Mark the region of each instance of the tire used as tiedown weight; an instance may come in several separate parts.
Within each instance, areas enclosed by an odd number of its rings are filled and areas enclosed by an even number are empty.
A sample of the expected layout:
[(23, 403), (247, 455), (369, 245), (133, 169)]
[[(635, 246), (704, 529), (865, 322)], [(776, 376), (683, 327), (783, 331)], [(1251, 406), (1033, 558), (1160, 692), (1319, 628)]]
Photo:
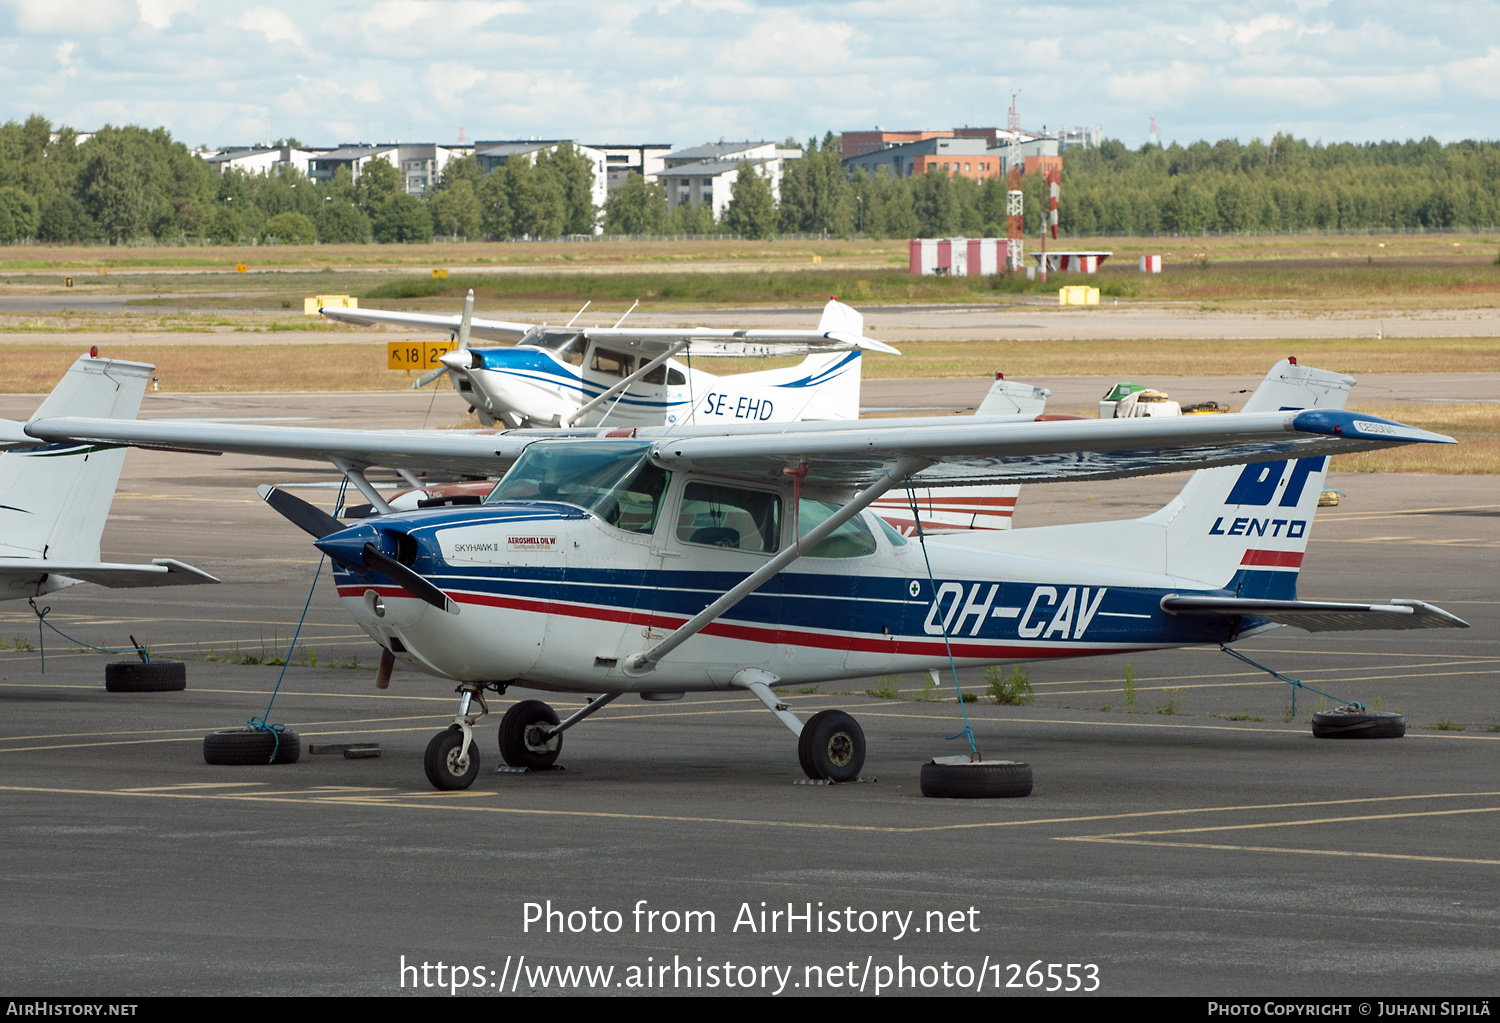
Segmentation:
[[(299, 733), (290, 730), (274, 731), (246, 727), (211, 732), (204, 738), (203, 755), (206, 763), (216, 765), (256, 765), (296, 763), (300, 759), (301, 746)], [(274, 751), (275, 759), (271, 759)]]
[(159, 661), (143, 662), (138, 659), (107, 663), (105, 674), (105, 687), (108, 692), (151, 692), (180, 691), (186, 688), (186, 667), (183, 661)]

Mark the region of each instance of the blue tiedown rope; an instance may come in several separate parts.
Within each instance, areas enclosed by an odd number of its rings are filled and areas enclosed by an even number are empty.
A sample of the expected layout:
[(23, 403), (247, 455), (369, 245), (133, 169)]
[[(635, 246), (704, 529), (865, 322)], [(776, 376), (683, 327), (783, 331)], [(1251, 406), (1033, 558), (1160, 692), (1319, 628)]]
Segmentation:
[[(976, 760), (980, 757), (969, 720), (952, 650), (945, 616), (942, 622), (944, 643), (958, 696), (958, 702), (964, 719), (964, 730), (946, 738), (950, 741), (965, 736), (970, 746), (972, 758)], [(909, 477), (906, 486), (909, 502), (913, 515), (935, 604), (939, 601), (938, 593), (925, 544), (925, 535), (921, 525), (913, 487)]]
[[(246, 723), (255, 731), (270, 731), (275, 741), (268, 763), (274, 763), (279, 750), (280, 736), (286, 725), (279, 723), (268, 723), (268, 719), (291, 659), (296, 643), (310, 606), (326, 555), (320, 553), (320, 559), (303, 610), (276, 683), (264, 714), (260, 717), (253, 717)], [(339, 489), (333, 514), (336, 519), (343, 509), (345, 495), (348, 485), (348, 480), (346, 476)]]
[(1349, 707), (1357, 707), (1361, 713), (1367, 710), (1363, 702), (1347, 701), (1306, 684), (1299, 680), (1285, 675), (1255, 661), (1225, 644), (1220, 644), (1220, 650), (1291, 685), (1292, 689), (1291, 713), (1294, 718), (1296, 714), (1296, 699), (1298, 689), (1305, 689)]
[[(39, 609), (34, 598), (28, 598), (28, 603), (38, 619), (39, 647), (41, 665), (41, 673), (45, 673), (45, 647), (43, 625), (72, 643), (96, 651), (114, 654), (134, 653), (140, 656), (144, 662), (149, 662), (149, 654), (145, 647), (138, 645), (131, 648), (119, 649), (101, 648), (77, 639), (63, 632), (50, 622), (46, 621), (46, 616), (52, 612), (50, 605)], [(136, 642), (132, 636), (132, 642)]]

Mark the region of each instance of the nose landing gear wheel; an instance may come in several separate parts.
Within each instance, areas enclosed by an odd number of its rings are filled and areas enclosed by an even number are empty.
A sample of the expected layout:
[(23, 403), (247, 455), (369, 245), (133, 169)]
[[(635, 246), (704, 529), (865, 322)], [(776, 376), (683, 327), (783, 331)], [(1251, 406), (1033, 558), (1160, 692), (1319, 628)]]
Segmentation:
[(858, 779), (865, 759), (866, 745), (862, 730), (853, 717), (843, 711), (825, 710), (816, 714), (805, 723), (798, 741), (799, 760), (805, 773), (814, 780), (826, 779), (836, 782), (848, 782)]
[(465, 757), (462, 747), (464, 736), (462, 729), (455, 725), (434, 737), (427, 748), (424, 759), (424, 767), (430, 783), (439, 790), (460, 790), (470, 787), (478, 775), (480, 768), (480, 761), (477, 744), (471, 741)]
[(559, 757), (563, 737), (560, 733), (544, 739), (545, 732), (560, 722), (558, 716), (550, 706), (540, 701), (528, 700), (514, 705), (504, 715), (499, 727), (499, 744), (502, 757), (509, 766), (537, 770), (551, 767)]

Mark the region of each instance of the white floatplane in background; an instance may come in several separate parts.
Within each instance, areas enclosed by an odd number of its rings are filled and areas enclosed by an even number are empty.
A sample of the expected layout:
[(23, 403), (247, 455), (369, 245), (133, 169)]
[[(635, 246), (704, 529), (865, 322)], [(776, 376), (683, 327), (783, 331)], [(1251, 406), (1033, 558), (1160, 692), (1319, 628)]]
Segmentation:
[[(357, 480), (369, 466), (506, 475), (483, 505), (390, 513), (351, 526), (273, 486), (260, 493), (332, 558), (339, 595), (348, 612), (382, 649), (381, 679), (399, 662), (460, 687), (456, 720), (428, 744), (424, 769), (437, 789), (466, 788), (480, 771), (474, 725), (487, 710), (483, 694), (518, 688), (594, 696), (566, 721), (537, 699), (511, 706), (498, 727), (501, 757), (515, 767), (546, 767), (558, 759), (564, 732), (622, 695), (669, 701), (690, 692), (750, 691), (797, 736), (800, 765), (814, 779), (858, 778), (866, 753), (863, 733), (851, 715), (830, 708), (802, 722), (776, 697), (773, 687), (957, 665), (971, 666), (1227, 642), (1284, 624), (1310, 630), (1466, 627), (1458, 618), (1418, 600), (1341, 604), (1298, 600), (1295, 589), (1329, 455), (1410, 443), (1454, 443), (1445, 436), (1343, 409), (1351, 378), (1283, 362), (1274, 367), (1240, 414), (1048, 422), (1031, 415), (795, 424), (486, 433), (325, 430), (243, 424), (150, 422), (43, 417), (24, 426), (37, 441), (127, 444), (329, 460)], [(1143, 519), (908, 540), (866, 510), (883, 495), (947, 485), (1008, 484), (1136, 476), (1198, 468), (1171, 503)]]

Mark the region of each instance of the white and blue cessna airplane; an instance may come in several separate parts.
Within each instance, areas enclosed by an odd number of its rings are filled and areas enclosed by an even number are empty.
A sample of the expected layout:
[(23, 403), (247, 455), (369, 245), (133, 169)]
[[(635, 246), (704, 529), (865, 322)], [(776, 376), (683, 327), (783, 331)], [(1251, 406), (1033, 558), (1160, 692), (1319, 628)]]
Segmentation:
[[(402, 327), (452, 334), (458, 347), (440, 357), (444, 366), (419, 378), (412, 386), (420, 388), (446, 374), (486, 426), (545, 427), (753, 423), (856, 419), (859, 413), (861, 351), (900, 352), (864, 335), (863, 315), (831, 298), (815, 330), (691, 328), (682, 329), (552, 326), (473, 318), (473, 292), (469, 291), (462, 315), (445, 316), (364, 309), (321, 309), (324, 317), (352, 324)], [(690, 358), (771, 357), (807, 355), (796, 367), (720, 377), (691, 367)], [(470, 347), (471, 339), (513, 342), (508, 347)]]
[[(797, 736), (800, 765), (815, 780), (857, 778), (866, 755), (863, 732), (848, 713), (827, 709), (802, 722), (779, 701), (771, 687), (936, 668), (1075, 657), (1231, 641), (1284, 624), (1311, 630), (1466, 627), (1464, 622), (1417, 599), (1375, 604), (1299, 601), (1295, 587), (1330, 455), (1408, 443), (1454, 443), (1441, 435), (1343, 409), (1352, 379), (1285, 361), (1275, 366), (1239, 415), (1041, 422), (1034, 414), (778, 425), (452, 434), (44, 418), (26, 425), (30, 436), (334, 460), (342, 469), (443, 467), (485, 475), (510, 467), (484, 505), (393, 513), (351, 526), (273, 487), (261, 494), (333, 560), (340, 599), (357, 623), (381, 646), (384, 678), (396, 661), (460, 686), (455, 723), (432, 739), (425, 758), (427, 778), (439, 789), (465, 788), (480, 771), (474, 725), (486, 711), (483, 694), (517, 688), (597, 696), (564, 721), (542, 701), (526, 700), (508, 709), (498, 728), (501, 757), (512, 766), (544, 767), (557, 761), (564, 732), (622, 695), (669, 701), (690, 692), (752, 692)], [(883, 494), (951, 484), (1027, 483), (1143, 475), (1199, 469), (1164, 509), (1137, 520), (907, 539), (867, 510)]]

